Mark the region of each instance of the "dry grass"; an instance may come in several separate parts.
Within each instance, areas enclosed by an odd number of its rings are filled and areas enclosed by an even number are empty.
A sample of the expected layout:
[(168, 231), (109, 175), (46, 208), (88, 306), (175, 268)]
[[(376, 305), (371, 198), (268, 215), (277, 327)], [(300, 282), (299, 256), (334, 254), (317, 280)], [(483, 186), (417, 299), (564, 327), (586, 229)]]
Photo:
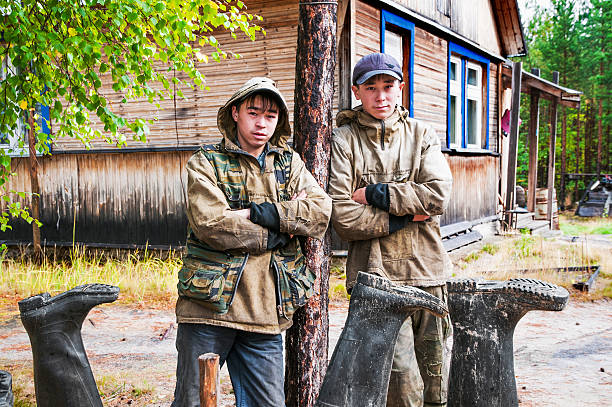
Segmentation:
[(571, 289), (573, 283), (586, 280), (589, 275), (575, 272), (557, 271), (551, 269), (578, 266), (600, 265), (600, 273), (593, 290), (587, 294), (578, 294), (575, 290), (571, 290), (573, 295), (586, 299), (596, 299), (604, 297), (612, 297), (612, 249), (610, 245), (606, 247), (590, 242), (587, 235), (583, 240), (574, 243), (558, 239), (547, 239), (540, 236), (520, 235), (507, 238), (496, 244), (497, 248), (493, 253), (485, 246), (481, 249), (472, 252), (456, 263), (454, 277), (469, 278), (483, 278), (493, 280), (504, 280), (517, 277), (539, 279)]
[(22, 255), (11, 258), (2, 258), (0, 264), (0, 301), (9, 302), (47, 291), (52, 295), (62, 292), (79, 285), (90, 283), (102, 283), (118, 286), (121, 291), (119, 302), (133, 303), (156, 308), (165, 308), (173, 306), (176, 299), (176, 289), (177, 275), (182, 263), (179, 254), (168, 251), (163, 257), (156, 253), (136, 251), (113, 256), (101, 251), (86, 251), (75, 247), (67, 255), (58, 257), (55, 252), (46, 255), (42, 262), (33, 262), (30, 257)]

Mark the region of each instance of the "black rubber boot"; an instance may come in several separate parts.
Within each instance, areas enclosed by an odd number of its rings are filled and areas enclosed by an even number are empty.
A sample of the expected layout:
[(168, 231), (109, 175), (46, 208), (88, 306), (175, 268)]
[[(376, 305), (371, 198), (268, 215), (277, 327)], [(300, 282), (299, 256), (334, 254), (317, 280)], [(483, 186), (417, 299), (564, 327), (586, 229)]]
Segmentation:
[(28, 333), (32, 347), (36, 398), (38, 407), (103, 407), (97, 388), (83, 344), (81, 334), (82, 323), (90, 310), (96, 305), (116, 301), (120, 289), (114, 286), (99, 284), (89, 284), (77, 287), (53, 297), (46, 293), (33, 296), (19, 302), (22, 323)]
[(446, 305), (436, 297), (416, 288), (395, 286), (386, 279), (365, 273), (358, 273), (357, 283), (352, 290), (348, 315), (344, 328), (332, 356), (316, 405), (321, 406), (347, 407), (374, 406), (384, 407), (386, 403), (387, 391), (396, 340), (402, 323), (417, 310), (425, 309), (440, 317), (446, 316), (447, 310)]
[(535, 310), (561, 311), (567, 303), (570, 294), (564, 288), (533, 279), (513, 279), (506, 281), (455, 280), (448, 282), (448, 304), (453, 325), (453, 346), (449, 382), (448, 407), (510, 407), (518, 405), (518, 401), (514, 370), (513, 345), (513, 335), (516, 324), (528, 311)]
[(0, 370), (0, 407), (13, 407), (13, 403), (14, 399), (13, 400), (12, 385), (12, 377), (10, 373), (4, 370)]

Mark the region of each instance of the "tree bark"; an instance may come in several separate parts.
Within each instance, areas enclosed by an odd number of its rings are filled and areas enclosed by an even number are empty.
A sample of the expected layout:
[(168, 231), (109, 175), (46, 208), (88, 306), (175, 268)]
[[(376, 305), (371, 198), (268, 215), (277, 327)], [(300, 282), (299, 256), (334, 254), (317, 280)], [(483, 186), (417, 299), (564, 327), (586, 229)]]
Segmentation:
[(585, 111), (585, 116), (584, 147), (584, 168), (583, 173), (589, 173), (591, 168), (591, 159), (589, 149), (590, 140), (592, 135), (591, 128), (592, 103), (587, 103)]
[(562, 125), (561, 142), (562, 146), (561, 155), (561, 165), (560, 170), (561, 174), (560, 181), (560, 200), (559, 205), (561, 209), (565, 209), (565, 186), (566, 175), (565, 177), (566, 169), (566, 149), (567, 127), (567, 114), (566, 109), (564, 106), (562, 109)]
[[(576, 133), (576, 149), (575, 147), (576, 155), (576, 170), (574, 171), (578, 174), (581, 173), (580, 168), (580, 157), (581, 153), (580, 144), (580, 131), (581, 125), (580, 114), (580, 110), (581, 106), (579, 105), (577, 110), (576, 127), (577, 128)], [(579, 197), (579, 179), (576, 179), (574, 186), (574, 202), (578, 201)]]
[[(296, 70), (294, 120), (294, 145), (304, 161), (308, 169), (323, 188), (327, 188), (329, 176), (330, 142), (333, 125), (332, 116), (336, 51), (337, 2), (301, 0), (299, 12)], [(316, 274), (315, 295), (311, 297), (306, 306), (298, 310), (294, 316), (294, 325), (286, 333), (286, 360), (285, 393), (288, 407), (314, 407), (327, 368), (328, 356), (328, 300), (330, 241), (328, 232), (323, 241), (308, 238), (302, 242), (308, 266)]]
[[(40, 216), (40, 191), (38, 175), (38, 168), (39, 164), (36, 154), (36, 134), (34, 124), (34, 110), (29, 110), (28, 115), (29, 130), (28, 134), (29, 154), (31, 194), (31, 215), (35, 220), (39, 220)], [(34, 250), (35, 258), (40, 258), (42, 254), (40, 231), (39, 226), (34, 222), (32, 222), (32, 241)]]
[(603, 140), (602, 127), (602, 123), (603, 109), (601, 96), (598, 101), (598, 120), (597, 127), (598, 125), (597, 132), (598, 136), (597, 153), (597, 165), (596, 170), (598, 177), (601, 173), (602, 153), (602, 144)]

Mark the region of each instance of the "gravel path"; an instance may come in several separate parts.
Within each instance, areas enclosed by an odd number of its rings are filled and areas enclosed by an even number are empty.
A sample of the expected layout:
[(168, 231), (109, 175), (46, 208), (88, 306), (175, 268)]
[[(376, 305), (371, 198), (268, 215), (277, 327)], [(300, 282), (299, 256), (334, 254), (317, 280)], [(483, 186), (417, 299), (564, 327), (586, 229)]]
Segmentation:
[[(570, 303), (563, 312), (529, 312), (519, 323), (514, 334), (515, 356), (515, 368), (521, 406), (578, 406), (609, 405), (612, 391), (612, 300), (590, 303)], [(105, 399), (105, 406), (132, 405), (169, 407), (172, 396), (176, 355), (174, 344), (176, 328), (172, 311), (144, 310), (110, 304), (97, 307), (88, 315), (83, 328), (83, 339), (98, 383), (113, 381), (140, 389), (151, 389), (150, 394), (133, 400), (120, 392)], [(31, 370), (31, 356), (28, 339), (15, 310), (5, 310), (11, 316), (0, 324), (0, 368), (15, 371)], [(330, 356), (344, 324), (349, 304), (333, 304), (330, 310)], [(223, 406), (234, 405), (227, 371), (222, 369)], [(26, 393), (31, 385), (30, 381), (25, 381)]]

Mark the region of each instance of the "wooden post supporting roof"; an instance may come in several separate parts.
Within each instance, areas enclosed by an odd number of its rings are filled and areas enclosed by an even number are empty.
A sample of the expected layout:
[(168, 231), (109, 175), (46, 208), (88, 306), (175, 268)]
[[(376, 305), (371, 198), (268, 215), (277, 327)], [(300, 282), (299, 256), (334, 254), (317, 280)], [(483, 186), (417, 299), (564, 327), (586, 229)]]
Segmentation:
[[(547, 187), (548, 185), (547, 208), (547, 220), (550, 224), (550, 228), (553, 229), (553, 206), (554, 192), (555, 170), (555, 150), (556, 142), (557, 120), (557, 108), (558, 102), (556, 98), (554, 98), (551, 103), (551, 118), (550, 116), (551, 126), (549, 144), (548, 178)], [(559, 79), (559, 72), (555, 71), (553, 74), (553, 83), (558, 85)]]
[[(336, 25), (337, 1), (300, 0), (296, 65), (294, 124), (294, 145), (304, 161), (308, 169), (323, 188), (327, 188), (329, 176), (330, 142), (333, 125), (332, 116), (335, 66), (336, 62)], [(314, 407), (326, 371), (328, 360), (328, 297), (330, 241), (328, 232), (323, 241), (307, 238), (303, 245), (308, 267), (316, 274), (315, 295), (293, 316), (294, 324), (286, 333), (286, 368), (285, 383), (286, 403), (288, 407)]]
[(518, 136), (518, 129), (520, 110), (520, 102), (521, 84), (522, 66), (522, 62), (514, 62), (512, 70), (512, 92), (511, 111), (508, 158), (507, 179), (507, 184), (505, 208), (506, 213), (505, 218), (505, 223), (509, 229), (511, 221), (512, 214), (507, 211), (514, 210), (515, 194), (516, 168), (517, 164)]
[[(538, 152), (539, 120), (539, 91), (533, 87), (530, 92), (531, 97), (530, 104), (529, 137), (529, 153), (528, 176), (527, 206), (527, 210), (531, 212), (535, 212), (535, 201), (537, 185)], [(536, 76), (540, 76), (540, 70), (537, 68), (533, 68), (531, 72)]]

